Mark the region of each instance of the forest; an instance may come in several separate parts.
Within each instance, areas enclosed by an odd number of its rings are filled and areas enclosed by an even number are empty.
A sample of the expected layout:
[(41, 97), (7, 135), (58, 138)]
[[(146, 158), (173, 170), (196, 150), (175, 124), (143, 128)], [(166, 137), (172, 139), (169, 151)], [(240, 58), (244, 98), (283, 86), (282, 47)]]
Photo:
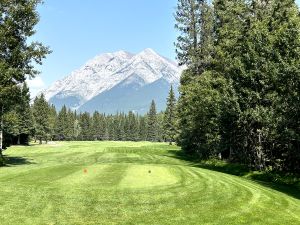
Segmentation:
[(7, 148), (11, 145), (29, 145), (30, 141), (37, 142), (41, 144), (50, 141), (103, 141), (107, 140), (114, 141), (140, 141), (163, 142), (169, 142), (171, 145), (175, 140), (176, 131), (175, 122), (176, 100), (173, 87), (170, 88), (166, 109), (164, 112), (157, 112), (154, 99), (150, 104), (148, 113), (145, 115), (139, 115), (131, 111), (127, 113), (106, 114), (102, 114), (96, 111), (91, 116), (88, 112), (78, 113), (64, 106), (58, 111), (54, 105), (48, 103), (43, 94), (36, 97), (31, 105), (29, 90), (26, 83), (18, 89), (20, 92), (20, 97), (17, 105), (3, 116), (4, 139), (3, 144), (3, 148)]
[[(91, 116), (88, 112), (80, 113), (67, 109), (65, 105), (57, 112), (55, 106), (47, 103), (43, 94), (36, 97), (32, 105), (30, 105), (30, 100), (29, 95), (24, 94), (25, 98), (24, 106), (22, 111), (13, 110), (6, 114), (4, 118), (5, 136), (5, 143), (7, 146), (11, 144), (29, 144), (30, 139), (41, 144), (50, 141), (102, 141), (106, 140), (117, 141), (140, 141), (167, 142), (171, 143), (175, 141), (175, 117), (173, 116), (175, 111), (176, 101), (172, 86), (167, 99), (168, 105), (166, 111), (157, 113), (154, 99), (149, 108), (149, 112), (145, 115), (140, 115), (136, 114), (131, 111), (127, 114), (123, 113), (118, 113), (114, 115), (102, 114), (96, 111)], [(26, 91), (26, 85), (22, 90)], [(164, 132), (165, 129), (169, 132)]]
[(299, 9), (294, 0), (236, 0), (232, 1), (224, 0), (207, 1), (203, 0), (179, 0), (175, 16), (177, 22), (176, 27), (181, 34), (178, 38), (176, 46), (179, 63), (188, 66), (181, 77), (180, 98), (177, 106), (178, 120), (178, 143), (186, 153), (193, 154), (202, 159), (217, 157), (246, 165), (255, 170), (282, 171), (290, 173), (300, 173), (300, 167), (300, 22)]

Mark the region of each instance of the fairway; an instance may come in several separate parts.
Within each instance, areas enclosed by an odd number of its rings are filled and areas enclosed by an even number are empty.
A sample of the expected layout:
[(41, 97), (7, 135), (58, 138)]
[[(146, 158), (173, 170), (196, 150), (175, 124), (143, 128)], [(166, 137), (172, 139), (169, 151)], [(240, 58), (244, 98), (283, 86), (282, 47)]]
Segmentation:
[(0, 169), (0, 225), (23, 225), (88, 224), (209, 224), (287, 224), (300, 224), (300, 200), (243, 178), (200, 168), (175, 156), (180, 148), (161, 143), (137, 142), (58, 142), (46, 145), (37, 145), (26, 147), (11, 147), (4, 153), (10, 157), (10, 165)]

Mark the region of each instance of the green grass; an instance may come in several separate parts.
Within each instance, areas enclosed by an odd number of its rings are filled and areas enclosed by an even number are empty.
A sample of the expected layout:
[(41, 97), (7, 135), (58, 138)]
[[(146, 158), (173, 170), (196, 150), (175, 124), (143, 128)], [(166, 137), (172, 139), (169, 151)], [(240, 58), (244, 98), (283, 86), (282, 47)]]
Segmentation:
[(240, 177), (202, 168), (198, 165), (185, 160), (178, 155), (179, 148), (159, 143), (137, 142), (65, 142), (48, 145), (10, 148), (5, 153), (8, 158), (9, 166), (0, 168), (0, 225), (11, 224), (15, 225), (70, 224), (194, 224), (281, 224), (300, 224), (300, 199), (289, 195), (262, 184)]

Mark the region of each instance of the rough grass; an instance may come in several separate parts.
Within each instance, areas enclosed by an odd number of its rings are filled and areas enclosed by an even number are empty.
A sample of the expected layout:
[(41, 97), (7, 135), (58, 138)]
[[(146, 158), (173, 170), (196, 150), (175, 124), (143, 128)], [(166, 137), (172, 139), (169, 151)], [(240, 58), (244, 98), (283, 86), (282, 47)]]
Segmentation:
[(39, 224), (175, 224), (300, 224), (300, 200), (284, 193), (249, 180), (235, 176), (202, 168), (179, 157), (178, 148), (165, 144), (141, 142), (137, 143), (129, 142), (68, 142), (49, 145), (22, 147), (13, 147), (5, 152), (8, 158), (9, 166), (0, 169), (0, 225), (15, 224), (30, 225)]

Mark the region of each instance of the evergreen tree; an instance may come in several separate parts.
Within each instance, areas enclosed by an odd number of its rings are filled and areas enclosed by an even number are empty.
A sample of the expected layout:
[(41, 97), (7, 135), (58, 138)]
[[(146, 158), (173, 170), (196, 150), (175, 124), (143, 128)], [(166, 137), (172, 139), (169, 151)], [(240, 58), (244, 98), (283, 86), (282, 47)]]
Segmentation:
[(29, 89), (26, 83), (24, 83), (21, 89), (20, 99), (18, 104), (16, 107), (17, 112), (19, 119), (19, 132), (17, 140), (17, 144), (28, 144), (29, 142), (29, 135), (32, 134), (34, 128), (32, 110), (31, 112), (30, 103), (30, 94)]
[(164, 112), (161, 112), (157, 114), (157, 141), (162, 142), (163, 142), (165, 138), (164, 133), (165, 133), (164, 126)]
[(97, 112), (94, 112), (92, 119), (93, 123), (92, 124), (92, 135), (95, 141), (96, 140), (100, 140), (102, 135), (100, 134), (101, 132), (101, 125), (102, 127), (101, 121), (101, 117), (100, 113), (96, 111)]
[(81, 129), (80, 136), (81, 136), (81, 140), (92, 140), (91, 130), (92, 126), (92, 121), (89, 113), (85, 112), (85, 113), (80, 114), (79, 119), (79, 125)]
[[(34, 27), (38, 22), (38, 14), (36, 10), (39, 0), (35, 0), (13, 1), (9, 0), (7, 1), (2, 1), (0, 5), (0, 12), (1, 16), (0, 25), (0, 74), (0, 118), (4, 118), (4, 113), (8, 112), (19, 102), (20, 96), (18, 93), (19, 85), (25, 82), (27, 76), (32, 77), (38, 73), (34, 68), (33, 63), (41, 64), (42, 60), (49, 52), (48, 48), (46, 48), (39, 42), (29, 43), (28, 38), (35, 34)], [(0, 126), (0, 158), (2, 158), (2, 147), (2, 134), (3, 126)], [(3, 124), (3, 119), (1, 123)]]
[(76, 119), (76, 116), (74, 112), (70, 109), (68, 109), (67, 114), (67, 138), (68, 136), (67, 140), (73, 140), (74, 136), (74, 123)]
[(127, 140), (132, 141), (137, 141), (138, 139), (138, 119), (137, 121), (136, 117), (132, 111), (130, 111), (128, 115), (128, 125), (127, 136)]
[(101, 114), (100, 119), (99, 131), (97, 132), (99, 132), (99, 136), (101, 140), (106, 140), (108, 139), (107, 134), (107, 128), (106, 119), (105, 115)]
[[(214, 16), (214, 22), (213, 42), (207, 42), (198, 45), (199, 49), (209, 50), (214, 43), (208, 66), (200, 66), (200, 70), (195, 70), (193, 65), (189, 63), (181, 78), (180, 95), (178, 106), (179, 125), (180, 131), (179, 142), (185, 151), (196, 153), (203, 158), (215, 156), (219, 153), (224, 157), (234, 161), (246, 164), (255, 169), (273, 168), (278, 170), (293, 171), (300, 171), (299, 162), (299, 107), (299, 51), (300, 29), (299, 10), (293, 0), (280, 0), (268, 1), (254, 0), (250, 1), (240, 0), (215, 0), (211, 12)], [(192, 62), (194, 56), (185, 50), (185, 54)], [(202, 62), (201, 56), (197, 54), (198, 60)], [(188, 31), (182, 30), (186, 35), (190, 35)], [(202, 13), (201, 21), (205, 21), (203, 15)], [(193, 12), (185, 12), (193, 16)], [(184, 21), (186, 15), (182, 15)]]
[(50, 125), (49, 120), (50, 108), (48, 104), (45, 99), (44, 95), (43, 94), (39, 97), (36, 97), (34, 101), (33, 108), (33, 114), (35, 122), (35, 134), (39, 141), (41, 145), (42, 143), (43, 138), (47, 143), (47, 141), (50, 135)]
[(55, 106), (52, 104), (50, 107), (49, 116), (50, 132), (51, 140), (53, 140), (57, 134), (57, 112)]
[(147, 115), (147, 120), (148, 124), (147, 125), (147, 140), (152, 142), (157, 141), (157, 134), (158, 128), (157, 119), (157, 115), (155, 102), (156, 101), (152, 100), (151, 105), (149, 111)]
[(16, 137), (19, 136), (20, 132), (20, 118), (18, 113), (16, 110), (12, 110), (8, 112), (4, 115), (3, 121), (4, 119), (4, 127), (3, 127), (7, 137), (12, 144), (15, 136)]
[(277, 162), (272, 165), (274, 168), (278, 167), (278, 162), (282, 162), (278, 169), (293, 172), (295, 171), (300, 172), (300, 106), (299, 102), (300, 96), (300, 63), (299, 59), (300, 55), (299, 49), (300, 45), (300, 24), (299, 9), (295, 2), (291, 0), (276, 0), (273, 8), (271, 22), (268, 24), (270, 32), (274, 35), (272, 40), (274, 45), (273, 50), (276, 50), (276, 54), (272, 54), (274, 62), (272, 66), (274, 68), (271, 72), (277, 72), (275, 77), (273, 74), (270, 79), (275, 80), (275, 84), (277, 95), (273, 95), (273, 99), (275, 97), (274, 105), (276, 118), (278, 118), (274, 123), (274, 119), (272, 123), (276, 125), (276, 136), (272, 135), (272, 139), (277, 141), (275, 143), (276, 148), (271, 153), (274, 158), (273, 160)]
[(78, 140), (79, 134), (80, 136), (81, 130), (80, 123), (77, 115), (75, 111), (74, 116), (73, 130), (73, 134), (74, 140)]
[(144, 141), (147, 140), (147, 123), (146, 116), (139, 116), (139, 124), (138, 122), (139, 128), (139, 139), (140, 141)]
[(171, 86), (167, 100), (167, 106), (164, 115), (163, 125), (164, 131), (164, 135), (165, 141), (167, 141), (171, 144), (175, 141), (176, 129), (176, 100), (175, 95), (173, 90), (173, 86)]
[(179, 0), (177, 6), (177, 10), (175, 14), (176, 24), (175, 26), (180, 33), (177, 39), (176, 48), (177, 56), (180, 65), (188, 65), (196, 74), (200, 74), (211, 64), (211, 60), (213, 52), (213, 40), (214, 42), (213, 33), (214, 26), (213, 19), (213, 10), (206, 0)]
[(199, 19), (201, 13), (200, 10), (200, 4), (203, 2), (200, 0), (179, 0), (177, 6), (177, 10), (175, 16), (177, 22), (175, 26), (182, 34), (177, 38), (176, 49), (178, 59), (181, 65), (188, 64), (188, 65), (192, 64), (197, 60), (199, 39), (200, 32), (201, 26)]
[(57, 118), (57, 123), (56, 128), (59, 140), (65, 140), (68, 134), (68, 120), (67, 109), (65, 105), (64, 105), (59, 112)]

